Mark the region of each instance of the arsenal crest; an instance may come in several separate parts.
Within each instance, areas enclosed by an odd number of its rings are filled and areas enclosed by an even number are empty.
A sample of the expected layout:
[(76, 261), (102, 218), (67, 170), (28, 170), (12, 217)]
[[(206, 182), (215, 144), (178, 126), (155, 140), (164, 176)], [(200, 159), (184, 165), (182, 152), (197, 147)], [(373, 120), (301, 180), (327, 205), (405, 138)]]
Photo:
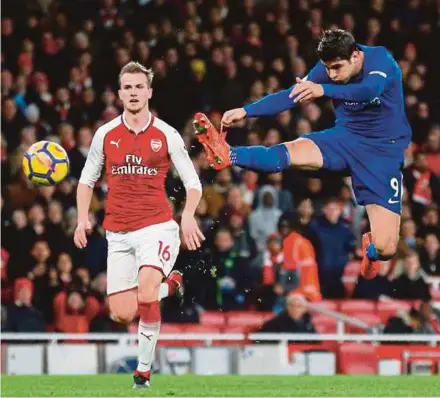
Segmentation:
[(162, 147), (162, 141), (159, 139), (152, 139), (150, 143), (151, 147), (151, 148), (154, 152), (158, 152)]

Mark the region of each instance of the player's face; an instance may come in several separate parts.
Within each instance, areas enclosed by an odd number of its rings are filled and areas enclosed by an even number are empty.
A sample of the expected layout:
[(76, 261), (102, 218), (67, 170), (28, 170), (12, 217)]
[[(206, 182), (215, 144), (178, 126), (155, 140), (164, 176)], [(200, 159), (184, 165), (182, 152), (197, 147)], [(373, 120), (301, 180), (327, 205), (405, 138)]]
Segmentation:
[(121, 84), (119, 92), (119, 96), (123, 103), (124, 109), (131, 113), (136, 114), (148, 106), (148, 101), (152, 96), (152, 89), (148, 85), (147, 76), (142, 73), (124, 73), (121, 78)]
[(352, 77), (359, 73), (359, 61), (360, 59), (358, 51), (355, 51), (349, 60), (337, 59), (333, 61), (324, 62), (328, 75), (332, 81), (338, 84), (344, 84), (348, 82)]

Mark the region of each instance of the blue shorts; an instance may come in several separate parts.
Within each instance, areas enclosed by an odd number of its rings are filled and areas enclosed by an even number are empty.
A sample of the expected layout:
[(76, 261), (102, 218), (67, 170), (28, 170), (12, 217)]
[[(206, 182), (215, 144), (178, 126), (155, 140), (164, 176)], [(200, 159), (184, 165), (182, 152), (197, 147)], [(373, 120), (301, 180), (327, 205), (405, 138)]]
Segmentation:
[(341, 127), (335, 127), (330, 129), (303, 135), (302, 137), (311, 139), (320, 149), (323, 157), (323, 168), (333, 171), (347, 172), (351, 175), (353, 188), (357, 203), (361, 205), (376, 204), (384, 207), (400, 215), (401, 211), (402, 183), (402, 170), (404, 162), (404, 151), (410, 142), (405, 138), (393, 140), (382, 138), (370, 138), (354, 134)]

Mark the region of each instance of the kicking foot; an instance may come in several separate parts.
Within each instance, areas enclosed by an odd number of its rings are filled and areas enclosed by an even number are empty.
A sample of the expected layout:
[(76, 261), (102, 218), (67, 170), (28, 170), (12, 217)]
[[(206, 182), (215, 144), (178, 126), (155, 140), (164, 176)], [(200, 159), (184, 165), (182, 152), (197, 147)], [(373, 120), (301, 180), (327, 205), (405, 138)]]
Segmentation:
[(368, 258), (367, 253), (367, 248), (372, 242), (372, 237), (371, 232), (362, 235), (362, 251), (364, 256), (362, 260), (361, 267), (361, 275), (366, 279), (372, 279), (376, 277), (379, 271), (380, 267), (380, 260), (372, 261)]
[(168, 284), (169, 288), (169, 294), (170, 296), (175, 295), (180, 301), (180, 305), (184, 304), (183, 303), (184, 295), (183, 275), (180, 271), (174, 270), (169, 275), (165, 282)]
[(202, 113), (197, 113), (194, 118), (193, 124), (195, 129), (195, 133), (198, 140), (204, 148), (207, 156), (208, 161), (215, 170), (221, 170), (231, 165), (229, 156), (230, 152), (230, 147), (225, 140), (226, 134), (224, 131), (218, 132), (206, 115)]
[(150, 386), (150, 371), (144, 372), (140, 372), (142, 371), (135, 370), (133, 377), (134, 383), (132, 388), (137, 389), (145, 388), (149, 388)]

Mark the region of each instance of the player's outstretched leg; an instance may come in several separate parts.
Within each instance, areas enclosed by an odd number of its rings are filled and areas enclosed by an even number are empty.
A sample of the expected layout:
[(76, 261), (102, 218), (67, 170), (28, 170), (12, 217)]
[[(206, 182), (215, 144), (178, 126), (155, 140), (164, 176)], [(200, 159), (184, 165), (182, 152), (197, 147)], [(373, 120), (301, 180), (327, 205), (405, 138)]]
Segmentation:
[(225, 140), (226, 133), (217, 131), (205, 114), (197, 113), (194, 119), (194, 126), (197, 139), (203, 146), (207, 155), (208, 162), (215, 170), (220, 170), (231, 165), (236, 165), (244, 168), (271, 173), (276, 173), (286, 169), (292, 166), (305, 169), (314, 170), (320, 169), (323, 165), (323, 158), (319, 147), (311, 140), (307, 138), (301, 138), (291, 142), (284, 143), (270, 147), (259, 146), (247, 147), (230, 147)]
[(150, 384), (151, 367), (154, 359), (156, 345), (160, 330), (161, 320), (161, 316), (159, 302), (159, 292), (163, 274), (157, 269), (149, 266), (145, 266), (140, 269), (138, 278), (139, 282), (138, 287), (138, 306), (140, 318), (138, 328), (138, 346), (139, 351), (137, 368), (133, 375), (134, 383), (133, 388), (148, 388)]

